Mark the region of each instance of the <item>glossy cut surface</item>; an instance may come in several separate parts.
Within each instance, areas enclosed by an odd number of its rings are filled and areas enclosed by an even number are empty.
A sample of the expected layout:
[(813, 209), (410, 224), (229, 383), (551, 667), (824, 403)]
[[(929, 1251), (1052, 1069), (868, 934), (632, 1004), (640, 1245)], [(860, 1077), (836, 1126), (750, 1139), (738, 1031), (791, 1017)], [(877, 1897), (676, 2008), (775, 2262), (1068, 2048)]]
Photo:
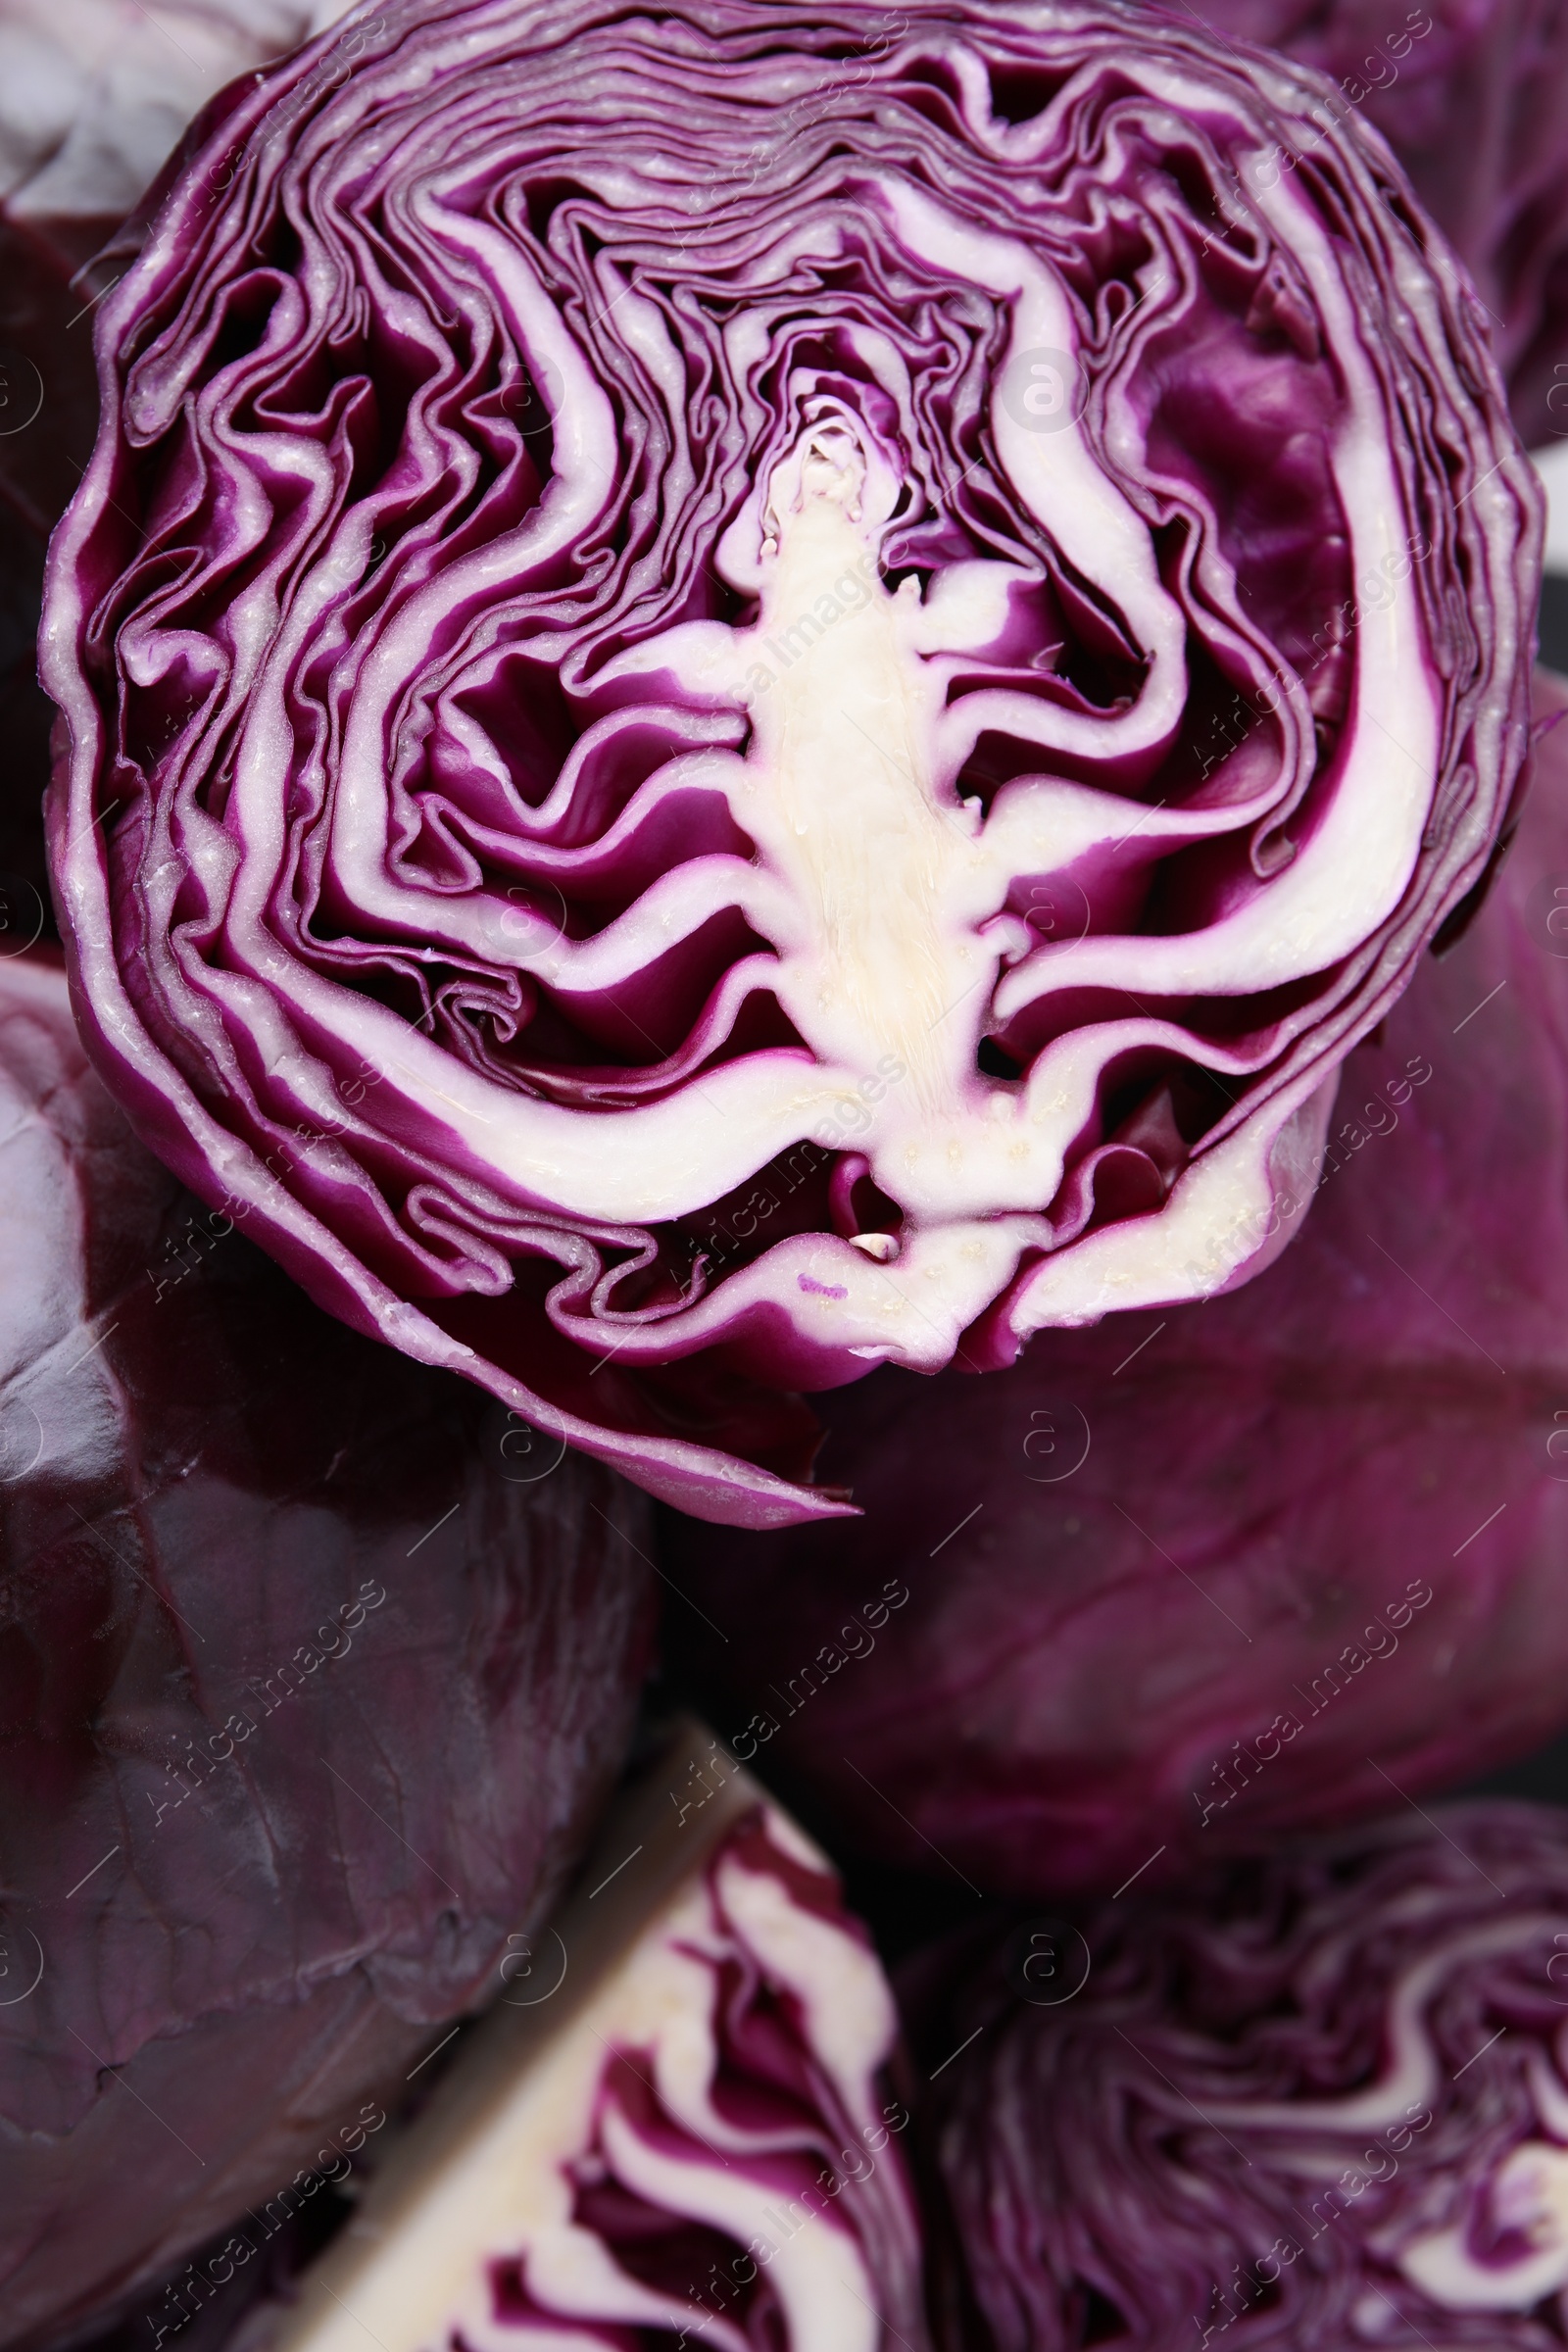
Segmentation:
[(144, 1136), (206, 1200), (244, 1199), (252, 1232), (330, 1309), (712, 1519), (766, 1526), (844, 1510), (808, 1474), (816, 1424), (798, 1397), (896, 1365), (1004, 1367), (1034, 1330), (1219, 1292), (1267, 1263), (1277, 1202), (1317, 1164), (1336, 1070), (1483, 871), (1521, 765), (1540, 511), (1466, 282), (1378, 144), (1336, 122), (1293, 172), (1315, 81), (1138, 11), (1070, 5), (788, 16), (744, 0), (691, 0), (651, 28), (594, 1), (450, 0), (376, 10), (218, 99), (194, 134), (138, 259), (97, 313), (104, 428), (52, 558), (42, 672), (68, 722), (52, 804), (53, 863), (78, 1009), (95, 1058)]

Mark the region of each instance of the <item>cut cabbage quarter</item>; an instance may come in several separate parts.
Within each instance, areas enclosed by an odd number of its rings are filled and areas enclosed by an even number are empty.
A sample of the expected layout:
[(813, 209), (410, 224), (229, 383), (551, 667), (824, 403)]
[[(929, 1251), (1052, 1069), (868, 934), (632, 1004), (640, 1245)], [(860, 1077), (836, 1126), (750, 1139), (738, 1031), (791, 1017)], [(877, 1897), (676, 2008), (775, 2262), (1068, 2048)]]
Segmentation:
[(309, 2277), (275, 2352), (655, 2352), (696, 2340), (724, 2352), (884, 2352), (924, 2345), (919, 2231), (900, 2138), (910, 2118), (885, 2075), (897, 2029), (891, 1993), (863, 1931), (845, 1913), (825, 1859), (712, 1740), (690, 1729), (615, 1819), (566, 1914), (544, 1936), (518, 1939), (499, 1998), (342, 2234)]

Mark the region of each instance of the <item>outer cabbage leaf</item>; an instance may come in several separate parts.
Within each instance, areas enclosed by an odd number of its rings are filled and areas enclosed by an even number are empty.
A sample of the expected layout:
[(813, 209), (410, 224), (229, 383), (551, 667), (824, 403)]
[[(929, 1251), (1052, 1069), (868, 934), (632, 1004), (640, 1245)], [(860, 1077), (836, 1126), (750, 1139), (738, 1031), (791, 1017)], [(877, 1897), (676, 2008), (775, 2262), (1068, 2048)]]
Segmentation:
[(913, 4), (901, 21), (700, 0), (645, 23), (599, 0), (386, 7), (227, 95), (97, 323), (105, 423), (85, 482), (54, 544), (41, 663), (67, 721), (51, 824), (76, 1004), (95, 1057), (143, 1134), (203, 1197), (243, 1199), (255, 1233), (324, 1305), (715, 1518), (771, 1525), (845, 1507), (804, 1486), (816, 1425), (790, 1394), (854, 1381), (877, 1363), (1004, 1365), (1034, 1329), (1222, 1289), (1267, 1262), (1275, 1202), (1316, 1164), (1340, 1060), (1397, 996), (1423, 944), (1481, 877), (1522, 762), (1540, 496), (1514, 441), (1473, 296), (1379, 145), (1337, 126), (1288, 174), (1318, 82), (1116, 7)]
[(1324, 2352), (1425, 2344), (1434, 2352), (1553, 2352), (1568, 2323), (1568, 1821), (1558, 1809), (1493, 1802), (1399, 1814), (1355, 1838), (1199, 1878), (1179, 1895), (1105, 1903), (1074, 1925), (1031, 1926), (925, 1960), (918, 1995), (931, 2066), (972, 2038), (932, 2084), (921, 2124), (956, 2228), (958, 2265), (947, 2294), (948, 2343), (966, 2352), (1058, 2352), (1101, 2341), (1138, 2352), (1183, 2352), (1220, 2341), (1240, 2352)]
[[(1278, 1264), (1233, 1298), (1038, 1339), (1020, 1367), (990, 1382), (885, 1374), (834, 1400), (825, 1465), (866, 1507), (864, 1526), (740, 1539), (671, 1519), (667, 1566), (710, 1621), (682, 1616), (671, 1653), (703, 1676), (713, 1720), (841, 1840), (931, 1872), (1020, 1892), (1117, 1886), (1136, 1870), (1175, 1877), (1217, 1851), (1255, 1851), (1284, 1831), (1383, 1807), (1396, 1784), (1412, 1795), (1537, 1745), (1568, 1719), (1568, 725), (1545, 737), (1518, 838), (1475, 925), (1348, 1060), (1317, 1201)], [(1547, 716), (1568, 698), (1543, 678)]]
[(511, 1934), (540, 1918), (576, 1858), (624, 1749), (651, 1628), (641, 1501), (596, 1465), (537, 1451), (473, 1389), (368, 1344), (317, 1311), (226, 1217), (203, 1209), (134, 1140), (82, 1054), (58, 965), (0, 960), (0, 2342), (52, 2343), (282, 2184), (402, 2079), (439, 2023), (473, 2003)]

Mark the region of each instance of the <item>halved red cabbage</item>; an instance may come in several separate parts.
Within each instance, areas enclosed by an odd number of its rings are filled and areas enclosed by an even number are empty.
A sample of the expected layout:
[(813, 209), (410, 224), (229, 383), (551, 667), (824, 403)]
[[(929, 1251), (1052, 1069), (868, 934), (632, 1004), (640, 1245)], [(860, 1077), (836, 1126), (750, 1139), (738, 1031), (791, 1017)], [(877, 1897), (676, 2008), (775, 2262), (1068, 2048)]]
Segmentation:
[(1424, 204), (1463, 259), (1492, 318), (1494, 352), (1509, 380), (1515, 421), (1528, 446), (1548, 443), (1568, 429), (1568, 22), (1556, 0), (1433, 0), (1431, 7), (1402, 0), (1203, 0), (1200, 11), (1166, 0), (1178, 23), (1197, 13), (1215, 33), (1278, 47), (1327, 75), (1336, 87), (1327, 104), (1339, 114), (1354, 108), (1389, 139)]
[[(669, 1519), (667, 1567), (710, 1621), (675, 1614), (665, 1642), (727, 1736), (846, 1844), (936, 1875), (1018, 1892), (1114, 1887), (1136, 1870), (1176, 1878), (1216, 1851), (1258, 1851), (1284, 1832), (1384, 1807), (1393, 1781), (1414, 1794), (1540, 1744), (1568, 1715), (1568, 720), (1544, 738), (1517, 840), (1475, 925), (1348, 1061), (1318, 1196), (1283, 1203), (1282, 1230), (1299, 1235), (1275, 1266), (1233, 1298), (1037, 1339), (1021, 1366), (989, 1382), (885, 1373), (833, 1400), (824, 1467), (866, 1506), (861, 1525), (743, 1538)], [(1543, 717), (1561, 716), (1568, 690), (1542, 677)]]
[(424, 2114), (392, 2150), (353, 2222), (309, 2276), (274, 2352), (345, 2352), (369, 2340), (385, 2352), (665, 2351), (690, 2341), (733, 2352), (924, 2352), (920, 2230), (903, 2148), (910, 2114), (886, 2074), (898, 2032), (893, 1996), (863, 1929), (844, 1910), (836, 1878), (819, 1851), (691, 1726), (607, 1831), (570, 1906), (544, 1936), (518, 1944), (504, 1991)]
[(1115, 5), (811, 10), (701, 0), (641, 20), (603, 0), (399, 0), (225, 95), (98, 324), (105, 423), (88, 476), (55, 543), (41, 664), (66, 720), (52, 819), (55, 879), (90, 1047), (144, 1136), (207, 1198), (229, 1197), (318, 1301), (714, 1518), (772, 1525), (846, 1507), (806, 1479), (816, 1424), (790, 1392), (856, 1380), (875, 1363), (1004, 1365), (1034, 1329), (1219, 1290), (1267, 1262), (1275, 1204), (1316, 1167), (1341, 1059), (1396, 997), (1422, 945), (1482, 875), (1522, 760), (1539, 515), (1472, 294), (1380, 146), (1311, 122), (1315, 80)]
[(578, 1858), (624, 1751), (652, 1631), (644, 1501), (596, 1465), (533, 1445), (475, 1390), (369, 1344), (318, 1312), (244, 1237), (240, 1203), (210, 1213), (138, 1145), (84, 1057), (58, 962), (0, 957), (0, 2344), (54, 2345), (158, 2278), (211, 2232), (272, 2199), (270, 2237), (365, 2140), (367, 2100), (388, 2106), (441, 2025), (481, 1998), (511, 1935), (541, 1918)]
[[(1024, 1923), (921, 1963), (926, 2064), (938, 2072), (919, 2121), (955, 2221), (958, 2260), (944, 2302), (953, 2352), (1059, 2352), (1094, 2343), (1133, 2352), (1366, 2352), (1427, 2345), (1431, 2352), (1551, 2352), (1568, 2330), (1568, 1817), (1555, 1808), (1493, 1802), (1405, 1812), (1345, 1840), (1198, 1878), (1179, 1893), (1145, 1899), (1137, 1890), (1072, 1923)], [(1088, 1984), (1067, 2001), (1058, 1992), (1089, 1957)]]

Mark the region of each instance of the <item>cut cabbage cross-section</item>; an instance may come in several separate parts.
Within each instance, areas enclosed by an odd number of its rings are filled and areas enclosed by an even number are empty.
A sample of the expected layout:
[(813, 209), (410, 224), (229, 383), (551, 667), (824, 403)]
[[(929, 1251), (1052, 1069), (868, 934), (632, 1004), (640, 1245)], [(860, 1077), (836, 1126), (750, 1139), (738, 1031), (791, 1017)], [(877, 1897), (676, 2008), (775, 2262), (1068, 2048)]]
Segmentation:
[(1311, 77), (1116, 2), (779, 12), (758, 0), (683, 0), (651, 23), (601, 0), (399, 0), (216, 101), (132, 270), (99, 308), (103, 434), (53, 556), (42, 670), (67, 718), (53, 806), (53, 869), (90, 1048), (144, 1133), (194, 1187), (250, 1203), (254, 1230), (323, 1303), (709, 1518), (770, 1525), (846, 1507), (808, 1480), (816, 1423), (799, 1399), (876, 1366), (997, 1368), (1039, 1328), (1216, 1292), (1267, 1261), (1278, 1197), (1313, 1170), (1339, 1067), (1485, 872), (1522, 768), (1540, 507), (1464, 278), (1380, 146), (1350, 122), (1318, 126)]
[(616, 1818), (566, 1915), (501, 1965), (506, 1987), (422, 2118), (410, 2129), (345, 2231), (309, 2278), (275, 2352), (349, 2352), (369, 2341), (387, 2352), (661, 2352), (690, 2342), (735, 2352), (923, 2352), (919, 2227), (900, 2148), (910, 2115), (885, 2076), (897, 2029), (891, 1993), (867, 1939), (844, 1911), (824, 1858), (714, 1742), (690, 1726)]
[(1411, 1806), (1373, 1826), (1193, 1876), (1179, 1892), (1123, 1894), (1077, 1915), (1086, 1983), (1068, 1999), (1021, 1955), (1054, 1949), (1050, 1933), (987, 1928), (922, 1958), (907, 1986), (933, 2053), (959, 2052), (934, 2082), (920, 2126), (965, 2276), (942, 2300), (966, 2319), (942, 2332), (950, 2352), (1072, 2352), (1100, 2342), (1129, 2352), (1548, 2352), (1568, 2333), (1568, 1829), (1561, 1807), (1480, 1799), (1425, 1816)]

